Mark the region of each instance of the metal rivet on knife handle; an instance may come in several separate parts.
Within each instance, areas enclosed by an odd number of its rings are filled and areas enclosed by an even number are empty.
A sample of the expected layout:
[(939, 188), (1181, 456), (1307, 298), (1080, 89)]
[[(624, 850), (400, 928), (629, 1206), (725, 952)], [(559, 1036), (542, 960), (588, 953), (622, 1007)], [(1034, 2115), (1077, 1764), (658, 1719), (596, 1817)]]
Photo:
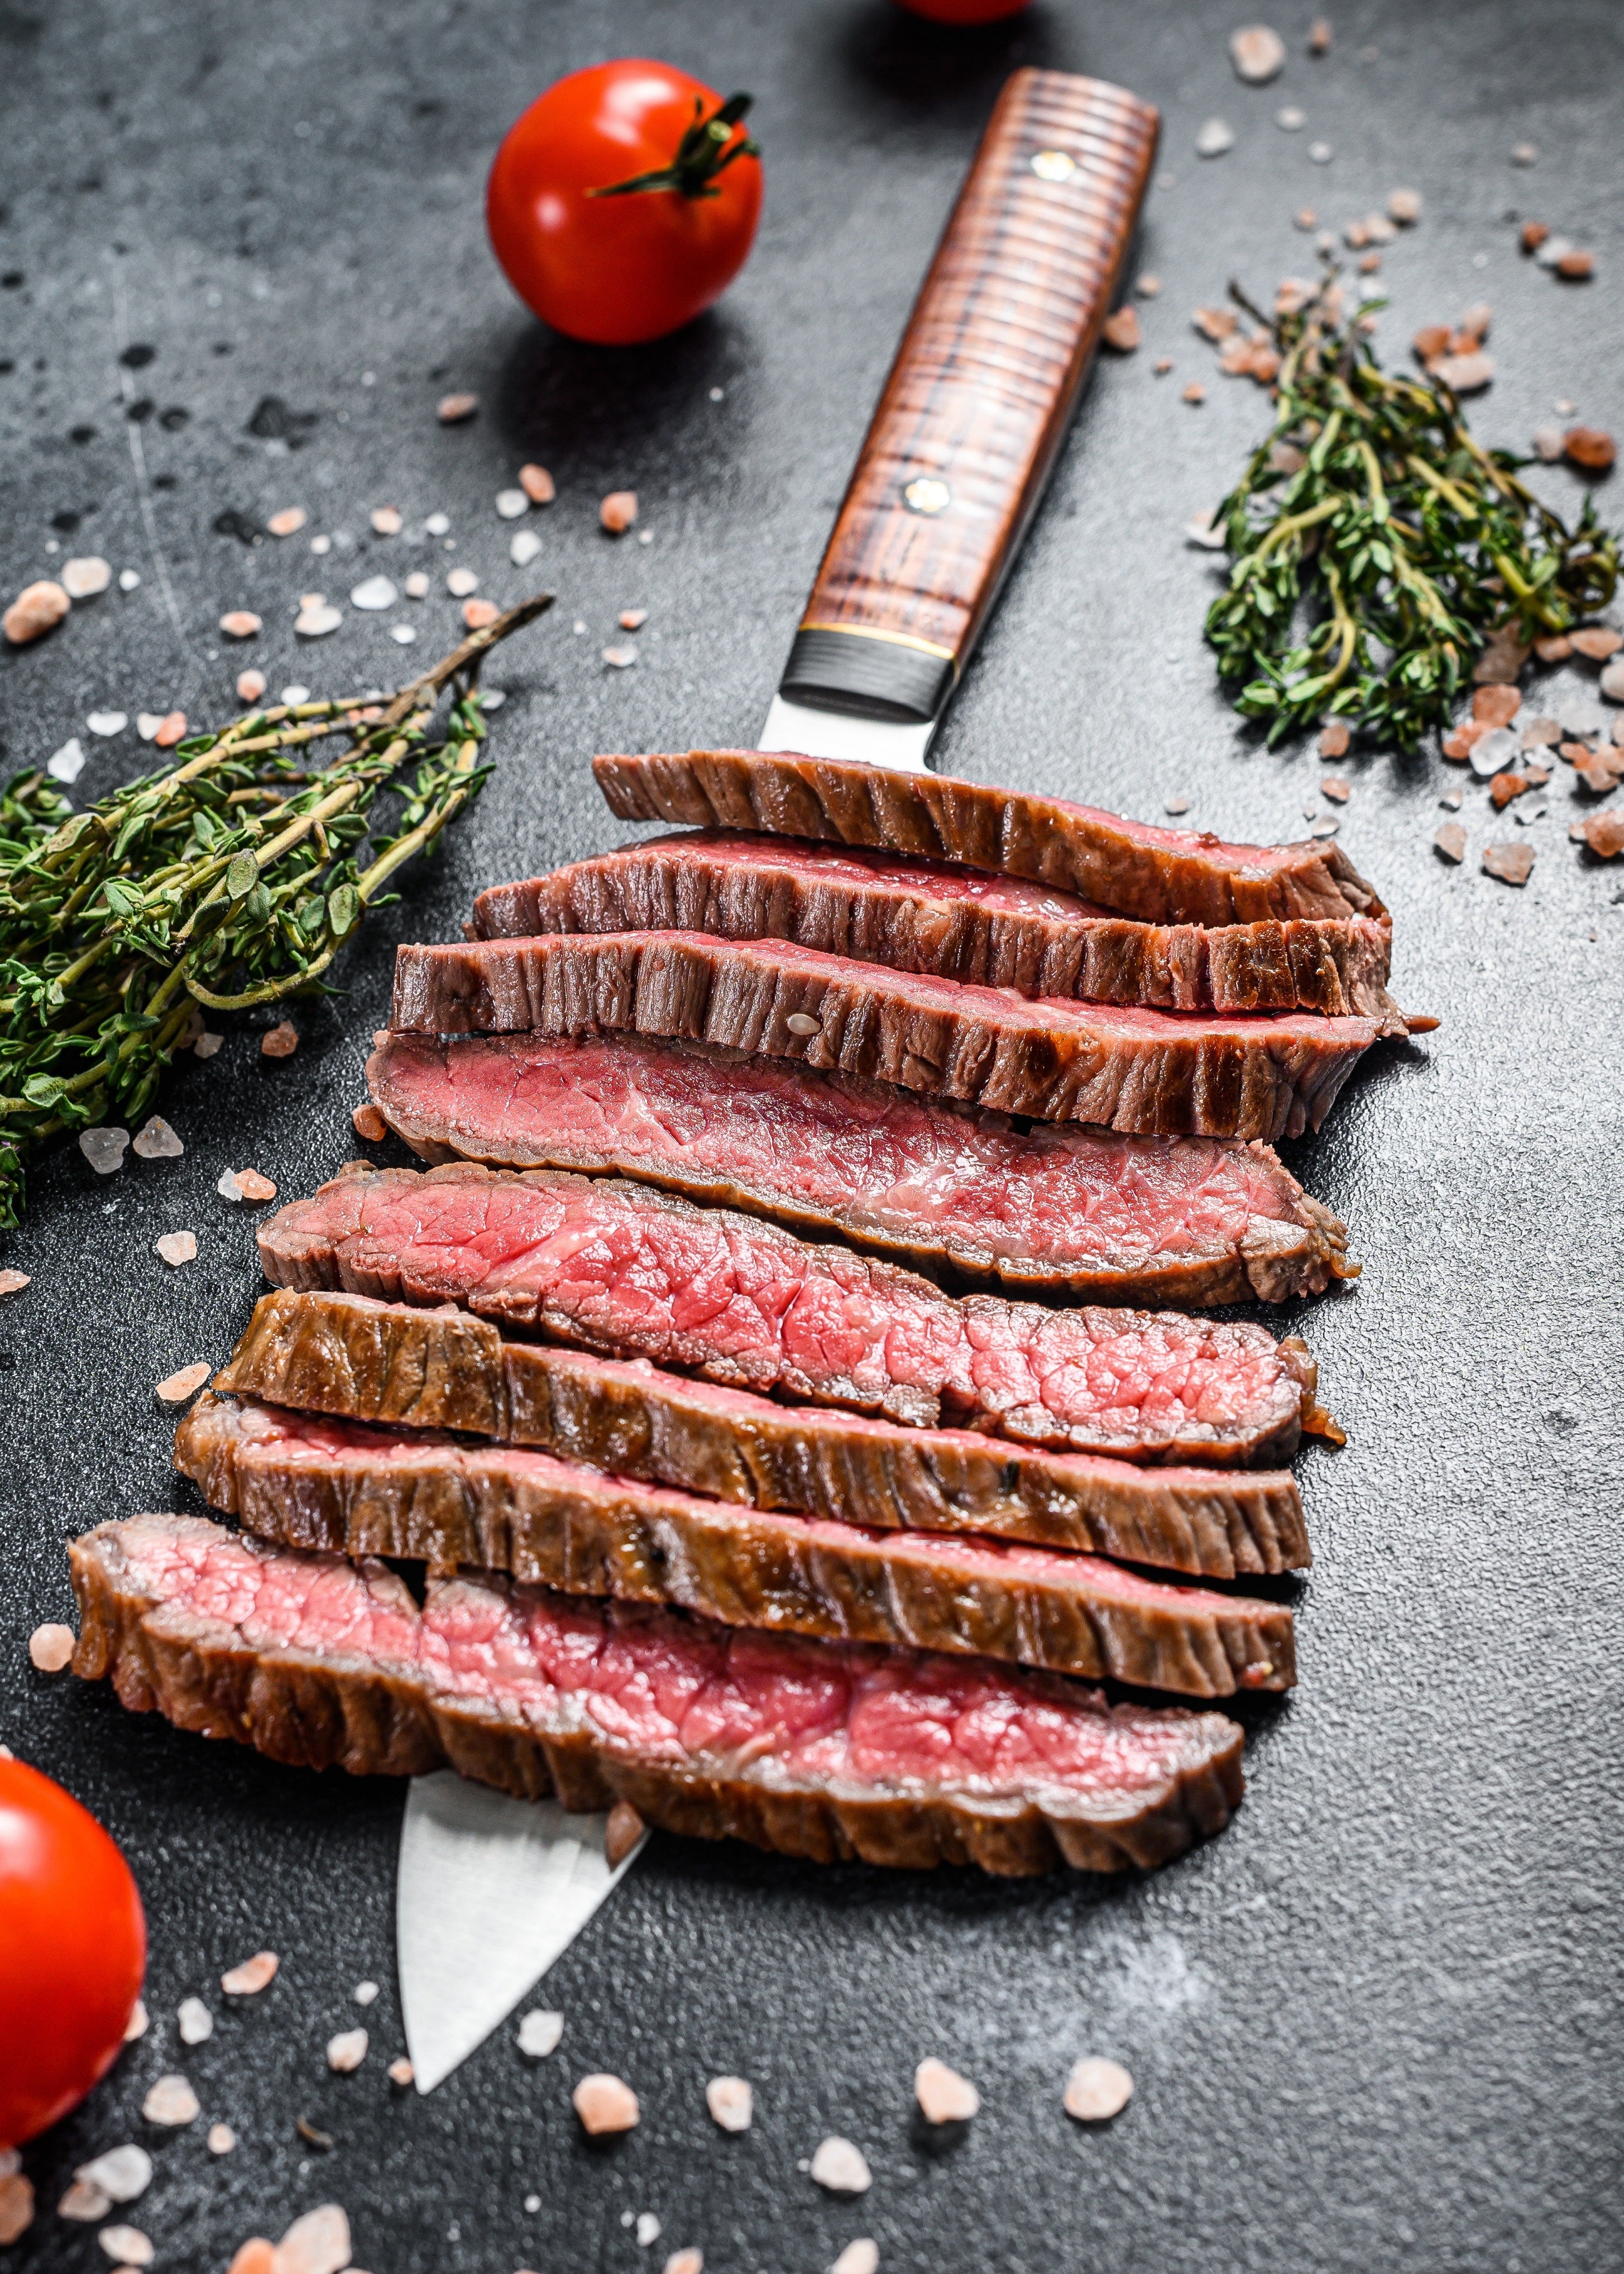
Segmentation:
[(1122, 89), (1089, 78), (1026, 69), (1006, 82), (914, 311), (813, 588), (779, 689), (786, 700), (874, 719), (929, 723), (942, 710), (974, 644), (1052, 466), (1123, 275), (1160, 132), (1157, 111)]

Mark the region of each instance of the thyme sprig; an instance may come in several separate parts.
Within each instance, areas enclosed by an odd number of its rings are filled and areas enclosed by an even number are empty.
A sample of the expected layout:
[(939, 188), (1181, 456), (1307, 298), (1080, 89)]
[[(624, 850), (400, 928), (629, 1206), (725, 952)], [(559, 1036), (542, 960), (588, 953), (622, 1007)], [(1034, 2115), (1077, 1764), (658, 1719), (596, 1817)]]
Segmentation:
[(1458, 399), (1441, 380), (1382, 372), (1359, 320), (1385, 303), (1348, 306), (1331, 260), (1316, 290), (1300, 299), (1286, 292), (1274, 316), (1264, 316), (1233, 283), (1229, 296), (1269, 333), (1281, 356), (1274, 425), (1213, 517), (1232, 561), (1228, 587), (1208, 609), (1205, 632), (1243, 714), (1267, 722), (1270, 745), (1333, 714), (1370, 735), (1412, 750), (1428, 727), (1445, 727), (1482, 651), (1497, 636), (1524, 651), (1536, 637), (1563, 632), (1610, 601), (1619, 576), (1619, 538), (1600, 526), (1590, 497), (1571, 530), (1517, 478), (1529, 459), (1483, 448), (1470, 432)]
[[(372, 909), (399, 896), (382, 889), (406, 861), (426, 852), (477, 795), (492, 769), (479, 755), (486, 731), (477, 674), (489, 649), (552, 604), (543, 594), (498, 619), (380, 708), (359, 699), (267, 707), (180, 742), (169, 769), (140, 778), (79, 814), (38, 770), (16, 775), (0, 795), (0, 1227), (20, 1220), (26, 1156), (56, 1135), (145, 1113), (173, 1056), (200, 1032), (202, 1009), (235, 1010), (331, 990), (324, 974)], [(385, 791), (402, 801), (386, 823), (374, 809)], [(325, 764), (321, 745), (337, 737), (347, 744)], [(449, 689), (449, 714), (437, 731), (434, 714)]]

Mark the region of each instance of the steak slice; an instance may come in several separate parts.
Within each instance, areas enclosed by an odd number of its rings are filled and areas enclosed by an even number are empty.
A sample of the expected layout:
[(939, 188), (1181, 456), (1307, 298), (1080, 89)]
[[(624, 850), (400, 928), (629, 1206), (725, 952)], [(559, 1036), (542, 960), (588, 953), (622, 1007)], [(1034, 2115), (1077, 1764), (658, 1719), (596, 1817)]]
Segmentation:
[(87, 1679), (110, 1675), (122, 1703), (205, 1736), (237, 1739), (287, 1765), (411, 1775), (446, 1766), (522, 1798), (557, 1797), (571, 1811), (600, 1811), (624, 1798), (651, 1824), (698, 1837), (737, 1836), (792, 1856), (910, 1866), (968, 1862), (1001, 1873), (1157, 1864), (1223, 1826), (1241, 1796), (1241, 1728), (1220, 1714), (1106, 1704), (1099, 1693), (1057, 1677), (961, 1659), (733, 1630), (668, 1609), (590, 1602), (485, 1577), (430, 1581), (422, 1608), (387, 1566), (270, 1547), (201, 1519), (151, 1514), (106, 1524), (69, 1544), (82, 1626), (74, 1669)]
[(1380, 916), (1383, 906), (1338, 846), (1322, 840), (1267, 847), (1223, 842), (1209, 833), (1152, 826), (1064, 800), (994, 787), (951, 777), (788, 754), (740, 750), (694, 750), (684, 754), (598, 757), (593, 773), (612, 810), (621, 819), (726, 828), (836, 842), (949, 862), (1052, 885), (1117, 913), (1153, 923), (1227, 924), (1274, 919)]
[(491, 1324), (457, 1310), (423, 1311), (356, 1295), (279, 1290), (263, 1296), (215, 1390), (365, 1422), (470, 1433), (544, 1449), (565, 1460), (754, 1508), (942, 1533), (985, 1533), (1046, 1547), (1093, 1552), (1221, 1579), (1306, 1567), (1311, 1560), (1298, 1490), (1289, 1472), (1138, 1467), (1101, 1456), (1044, 1452), (963, 1431), (916, 1429), (828, 1409), (788, 1407), (746, 1392), (544, 1345), (504, 1342)]
[(861, 1528), (848, 1523), (746, 1510), (510, 1447), (465, 1448), (444, 1433), (398, 1433), (204, 1396), (177, 1430), (175, 1465), (256, 1536), (283, 1546), (425, 1561), (434, 1577), (474, 1565), (570, 1594), (676, 1605), (727, 1625), (995, 1658), (1090, 1679), (1107, 1678), (1206, 1698), (1294, 1684), (1293, 1615), (1271, 1603), (1149, 1579), (1097, 1557), (972, 1538)]
[(276, 1212), (258, 1234), (262, 1267), (274, 1285), (331, 1287), (431, 1306), (451, 1299), (484, 1318), (619, 1357), (643, 1357), (727, 1384), (882, 1413), (906, 1423), (933, 1427), (943, 1414), (1026, 1442), (1159, 1460), (1247, 1465), (1290, 1457), (1304, 1424), (1316, 1425), (1315, 1368), (1300, 1340), (1278, 1344), (1259, 1326), (1091, 1306), (1060, 1313), (984, 1293), (954, 1300), (925, 1279), (844, 1249), (804, 1244), (779, 1228), (629, 1183), (542, 1171), (513, 1173), (460, 1163), (427, 1171), (360, 1170)]
[(781, 942), (725, 942), (701, 933), (578, 935), (398, 948), (391, 1024), (395, 1030), (430, 1035), (537, 1032), (560, 1038), (613, 1031), (695, 1041), (881, 1081), (929, 1096), (1042, 1120), (1091, 1122), (1124, 1133), (1269, 1141), (1319, 1126), (1358, 1058), (1381, 1032), (1374, 1020), (1307, 1014), (1201, 1014), (1049, 1001), (1034, 1004), (996, 990), (894, 971)]
[(727, 830), (707, 830), (636, 843), (525, 881), (490, 887), (475, 899), (470, 938), (487, 939), (540, 934), (685, 930), (733, 939), (773, 937), (900, 970), (1015, 990), (1029, 998), (1074, 998), (1179, 1011), (1249, 1012), (1304, 1009), (1335, 1016), (1364, 1014), (1400, 1033), (1403, 1020), (1387, 989), (1392, 936), (1390, 917), (1290, 918), (1237, 924), (1148, 924), (1114, 915), (1058, 888), (905, 855)]
[(1341, 1222), (1305, 1195), (1268, 1148), (1201, 1139), (1121, 1137), (1079, 1127), (1019, 1129), (1007, 1118), (940, 1105), (891, 1087), (692, 1044), (659, 1044), (622, 1035), (556, 1040), (528, 1033), (485, 1040), (387, 1035), (366, 1065), (370, 1094), (389, 1124), (422, 1158), (629, 1175), (706, 1203), (733, 1206), (929, 1269), (1032, 1291), (1197, 1305), (1307, 1295), (1357, 1274)]

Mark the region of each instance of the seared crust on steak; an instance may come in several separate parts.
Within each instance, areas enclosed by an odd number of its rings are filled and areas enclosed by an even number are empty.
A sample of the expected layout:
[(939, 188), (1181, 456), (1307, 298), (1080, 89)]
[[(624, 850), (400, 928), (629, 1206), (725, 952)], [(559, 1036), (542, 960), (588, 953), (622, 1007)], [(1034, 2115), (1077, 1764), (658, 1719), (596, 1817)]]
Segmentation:
[(1016, 990), (1027, 998), (1073, 998), (1178, 1011), (1256, 1012), (1299, 1009), (1374, 1018), (1385, 1031), (1403, 1032), (1402, 1016), (1387, 990), (1392, 921), (1387, 915), (1272, 919), (1241, 924), (1148, 924), (1111, 914), (1057, 888), (905, 855), (733, 831), (704, 830), (629, 845), (530, 879), (486, 888), (475, 900), (470, 938), (677, 930), (735, 939), (771, 937), (906, 971)]
[(485, 1039), (387, 1035), (366, 1063), (370, 1094), (387, 1121), (423, 1159), (632, 1176), (703, 1203), (744, 1209), (818, 1238), (837, 1237), (920, 1269), (1025, 1291), (1181, 1306), (1293, 1299), (1357, 1275), (1340, 1220), (1305, 1195), (1270, 1148), (1199, 1138), (1139, 1138), (1046, 1124), (1025, 1133), (1007, 1118), (922, 1099), (892, 1087), (689, 1043), (656, 1043), (624, 1035), (560, 1041), (530, 1034)]
[(1154, 923), (1224, 924), (1275, 919), (1381, 915), (1383, 906), (1339, 846), (1320, 840), (1272, 848), (1226, 843), (1206, 832), (1155, 827), (1059, 799), (989, 787), (956, 778), (791, 754), (734, 749), (596, 757), (593, 772), (612, 810), (622, 819), (754, 831), (876, 848), (966, 865), (1052, 885), (1117, 913)]
[[(409, 1775), (447, 1766), (522, 1798), (557, 1797), (568, 1811), (598, 1811), (627, 1799), (650, 1824), (703, 1838), (738, 1837), (792, 1856), (913, 1867), (971, 1863), (1005, 1874), (1158, 1864), (1225, 1824), (1242, 1791), (1240, 1728), (1216, 1714), (1117, 1706), (1058, 1677), (929, 1656), (735, 1632), (665, 1610), (592, 1606), (490, 1578), (430, 1582), (423, 1608), (387, 1568), (269, 1548), (196, 1518), (150, 1515), (103, 1525), (69, 1546), (81, 1628), (74, 1669), (86, 1678), (109, 1677), (126, 1707), (158, 1711), (180, 1728), (248, 1744), (287, 1765)], [(929, 1769), (911, 1732), (919, 1714), (954, 1733)], [(1034, 1725), (1023, 1770), (1005, 1765), (1011, 1719)], [(632, 1711), (595, 1719), (588, 1704), (602, 1684), (632, 1698)], [(771, 1699), (786, 1684), (801, 1712), (777, 1720)], [(824, 1707), (808, 1742), (804, 1709), (809, 1695)]]
[(501, 1338), (493, 1326), (461, 1310), (427, 1311), (346, 1293), (282, 1291), (261, 1296), (230, 1363), (214, 1380), (216, 1391), (371, 1423), (466, 1432), (547, 1451), (562, 1459), (754, 1508), (943, 1533), (982, 1533), (1227, 1579), (1307, 1567), (1311, 1559), (1298, 1489), (1289, 1472), (1137, 1467), (1103, 1457), (1046, 1453), (963, 1431), (916, 1429), (822, 1408), (797, 1408), (654, 1369)]
[(692, 1041), (865, 1077), (930, 1096), (1054, 1122), (1085, 1122), (1126, 1133), (1271, 1141), (1319, 1126), (1358, 1059), (1382, 1033), (1374, 1020), (1307, 1014), (1184, 1013), (1048, 1000), (1035, 1004), (989, 989), (892, 970), (783, 942), (726, 942), (701, 933), (571, 935), (447, 945), (404, 945), (397, 951), (391, 1027), (427, 1035), (532, 1032), (561, 1038), (618, 1031)]
[(1106, 1678), (1205, 1698), (1293, 1686), (1293, 1615), (1283, 1606), (1148, 1579), (1099, 1557), (745, 1510), (510, 1447), (464, 1447), (444, 1433), (392, 1432), (204, 1395), (177, 1429), (175, 1466), (256, 1536), (287, 1547), (425, 1561), (433, 1577), (470, 1565), (568, 1593), (676, 1605), (727, 1625), (989, 1657), (1093, 1680)]

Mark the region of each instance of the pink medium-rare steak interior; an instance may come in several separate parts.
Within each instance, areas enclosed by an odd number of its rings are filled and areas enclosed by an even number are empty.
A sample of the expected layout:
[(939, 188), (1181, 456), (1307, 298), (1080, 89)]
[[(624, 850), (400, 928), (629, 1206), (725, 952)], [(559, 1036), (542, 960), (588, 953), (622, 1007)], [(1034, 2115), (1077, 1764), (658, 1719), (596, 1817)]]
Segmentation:
[(1272, 918), (1380, 915), (1382, 905), (1340, 847), (1320, 840), (1274, 847), (1229, 844), (1207, 833), (1157, 827), (1061, 799), (997, 788), (949, 777), (781, 753), (695, 749), (684, 754), (598, 757), (593, 772), (612, 810), (623, 819), (754, 831), (875, 847), (1004, 873), (1053, 885), (1129, 916), (1153, 922), (1224, 923)]
[(859, 1408), (926, 1427), (947, 1414), (1029, 1442), (1123, 1454), (1129, 1458), (1252, 1463), (1289, 1457), (1313, 1406), (1314, 1368), (1300, 1342), (1278, 1343), (1258, 1326), (1092, 1307), (1060, 1312), (982, 1294), (955, 1300), (917, 1276), (841, 1249), (810, 1246), (774, 1226), (622, 1182), (549, 1171), (501, 1172), (461, 1163), (426, 1173), (390, 1171), (345, 1175), (274, 1216), (259, 1234), (262, 1265), (274, 1284), (339, 1287), (393, 1301), (462, 1303), (482, 1317), (623, 1357), (643, 1357), (736, 1386)]
[(1297, 919), (1222, 926), (1144, 924), (1097, 908), (1071, 894), (1015, 877), (872, 850), (722, 830), (704, 830), (633, 844), (527, 880), (490, 887), (477, 896), (467, 936), (477, 940), (545, 934), (686, 930), (735, 940), (771, 937), (901, 970), (1013, 990), (1022, 995), (1148, 1005), (1176, 1011), (1312, 1010), (1332, 1015), (1365, 1014), (1399, 1032), (1404, 1020), (1386, 989), (1390, 953), (1389, 918)]
[(612, 1030), (699, 1042), (875, 1079), (936, 1097), (1047, 1120), (1091, 1122), (1127, 1133), (1183, 1133), (1267, 1141), (1319, 1126), (1360, 1056), (1383, 1032), (1377, 1020), (1303, 1013), (1174, 1013), (1145, 1007), (1045, 1000), (857, 960), (784, 941), (723, 941), (708, 935), (671, 931), (402, 946), (397, 952), (391, 1027), (431, 1035), (532, 1031), (564, 1037)]
[[(1098, 1693), (1055, 1677), (969, 1660), (728, 1630), (676, 1612), (599, 1603), (476, 1577), (429, 1583), (422, 1610), (387, 1567), (267, 1547), (201, 1519), (143, 1515), (99, 1527), (70, 1547), (85, 1626), (75, 1667), (90, 1676), (109, 1670), (109, 1597), (144, 1606), (144, 1619), (190, 1646), (192, 1676), (219, 1653), (332, 1668), (353, 1683), (368, 1676), (418, 1692), (431, 1709), (462, 1711), (550, 1739), (585, 1738), (598, 1754), (673, 1773), (750, 1779), (783, 1790), (1015, 1802), (1128, 1818), (1169, 1781), (1238, 1756), (1240, 1731), (1218, 1715), (1105, 1704)], [(169, 1708), (162, 1652), (124, 1669), (128, 1703)], [(350, 1767), (387, 1766), (365, 1756), (365, 1722), (357, 1720)]]
[(1125, 1138), (1081, 1127), (1019, 1129), (1004, 1117), (963, 1112), (891, 1088), (685, 1043), (662, 1045), (620, 1035), (570, 1040), (529, 1035), (454, 1041), (390, 1034), (367, 1062), (370, 1093), (392, 1127), (424, 1157), (630, 1174), (701, 1201), (745, 1207), (816, 1234), (841, 1236), (904, 1259), (1028, 1287), (1200, 1304), (1320, 1292), (1332, 1278), (1353, 1277), (1343, 1226), (1306, 1196), (1269, 1149), (1198, 1139)]

